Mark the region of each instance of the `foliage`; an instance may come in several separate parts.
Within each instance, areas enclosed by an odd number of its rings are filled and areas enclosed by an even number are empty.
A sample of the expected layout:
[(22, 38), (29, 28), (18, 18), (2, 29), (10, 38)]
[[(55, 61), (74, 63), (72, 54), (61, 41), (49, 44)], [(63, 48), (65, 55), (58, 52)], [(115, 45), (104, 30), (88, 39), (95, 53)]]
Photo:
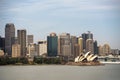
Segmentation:
[(45, 58), (43, 57), (34, 57), (34, 62), (38, 64), (61, 64), (61, 62), (60, 58), (54, 57), (48, 57), (50, 58), (46, 57)]
[(11, 57), (3, 56), (5, 57), (0, 57), (0, 65), (7, 65), (20, 63), (23, 64), (28, 64), (28, 59), (24, 57), (13, 58)]

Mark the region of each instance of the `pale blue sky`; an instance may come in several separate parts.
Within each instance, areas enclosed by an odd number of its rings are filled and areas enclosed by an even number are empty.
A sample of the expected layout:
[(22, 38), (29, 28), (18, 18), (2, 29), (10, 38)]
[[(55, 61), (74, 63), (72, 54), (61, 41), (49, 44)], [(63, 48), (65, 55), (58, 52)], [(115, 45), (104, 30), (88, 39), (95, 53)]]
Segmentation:
[(120, 49), (120, 0), (0, 0), (0, 35), (3, 36), (4, 36), (4, 32), (5, 24), (8, 23), (14, 23), (17, 31), (17, 29), (26, 29), (28, 34), (33, 34), (36, 42), (42, 39), (42, 40), (47, 38), (45, 37), (50, 34), (48, 33), (55, 32), (59, 34), (63, 32), (67, 32), (71, 34), (72, 35), (79, 36), (83, 33), (89, 31), (91, 31), (94, 35), (94, 39), (98, 41), (98, 43), (102, 45), (105, 43), (106, 43), (110, 44), (111, 48), (116, 48)]

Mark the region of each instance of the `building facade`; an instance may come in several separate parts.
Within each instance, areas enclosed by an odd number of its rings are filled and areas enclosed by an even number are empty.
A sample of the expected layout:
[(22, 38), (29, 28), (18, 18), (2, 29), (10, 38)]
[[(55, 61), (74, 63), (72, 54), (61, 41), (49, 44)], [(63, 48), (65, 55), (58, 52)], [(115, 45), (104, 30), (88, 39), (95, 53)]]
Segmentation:
[(103, 54), (105, 55), (109, 55), (111, 53), (111, 49), (109, 45), (110, 44), (104, 44), (103, 47)]
[(12, 38), (16, 37), (15, 36), (15, 27), (13, 23), (7, 23), (5, 27), (5, 53), (6, 53), (10, 56), (12, 56), (12, 43), (13, 45)]
[(103, 52), (103, 48), (100, 44), (98, 50), (100, 56), (104, 56)]
[(19, 44), (13, 44), (12, 47), (12, 57), (20, 57), (21, 55), (21, 48)]
[(27, 44), (33, 43), (34, 42), (33, 39), (33, 35), (27, 35)]
[(78, 39), (79, 50), (79, 54), (82, 53), (83, 53), (83, 39), (84, 38), (80, 37)]
[(92, 39), (93, 41), (93, 35), (89, 30), (87, 33), (83, 33), (82, 35), (83, 41), (83, 49), (86, 53), (86, 40), (88, 39)]
[(94, 41), (94, 54), (98, 54), (98, 48), (97, 41)]
[(28, 44), (27, 48), (27, 52), (25, 53), (27, 53), (27, 57), (34, 58), (34, 56), (37, 56), (36, 44), (32, 43)]
[(4, 56), (4, 51), (0, 49), (0, 56)]
[(24, 57), (26, 56), (26, 30), (17, 30), (18, 42), (20, 44), (21, 48), (21, 56)]
[(74, 56), (75, 54), (75, 46), (77, 43), (77, 37), (75, 36), (71, 36), (71, 56), (75, 57)]
[(0, 50), (3, 50), (5, 53), (5, 38), (4, 38), (0, 36)]
[(47, 36), (47, 53), (49, 57), (54, 57), (58, 55), (58, 35), (57, 37), (56, 33), (51, 33), (50, 36)]
[(71, 51), (71, 45), (70, 34), (68, 33), (62, 33), (59, 37), (60, 43), (59, 41), (60, 52), (59, 50), (60, 53), (59, 54), (63, 56), (68, 56), (66, 57), (71, 56), (72, 56)]
[(38, 53), (40, 56), (46, 54), (47, 54), (47, 41), (39, 41), (38, 44)]
[(92, 55), (94, 53), (94, 49), (93, 40), (91, 39), (87, 39), (86, 42), (86, 49), (87, 53), (89, 51), (91, 51)]

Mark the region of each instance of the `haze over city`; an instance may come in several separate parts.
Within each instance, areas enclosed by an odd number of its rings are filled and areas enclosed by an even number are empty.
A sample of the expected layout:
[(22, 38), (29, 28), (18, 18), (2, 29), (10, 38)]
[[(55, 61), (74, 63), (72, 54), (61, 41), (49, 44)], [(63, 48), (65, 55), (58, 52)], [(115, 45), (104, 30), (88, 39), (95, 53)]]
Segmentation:
[(5, 30), (5, 24), (8, 23), (14, 23), (15, 25), (16, 30), (19, 29), (25, 29), (27, 30), (27, 34), (33, 34), (35, 42), (45, 39), (48, 34), (52, 32), (56, 32), (58, 34), (65, 32), (72, 34), (70, 35), (81, 36), (81, 34), (85, 32), (90, 31), (94, 34), (94, 39), (98, 41), (99, 44), (103, 44), (106, 43), (110, 44), (111, 48), (115, 48), (120, 49), (120, 42), (119, 44), (120, 38), (119, 39), (120, 33), (119, 29), (120, 31), (119, 25), (120, 27), (120, 1), (118, 0), (18, 0), (0, 0), (0, 35), (3, 36), (4, 36)]

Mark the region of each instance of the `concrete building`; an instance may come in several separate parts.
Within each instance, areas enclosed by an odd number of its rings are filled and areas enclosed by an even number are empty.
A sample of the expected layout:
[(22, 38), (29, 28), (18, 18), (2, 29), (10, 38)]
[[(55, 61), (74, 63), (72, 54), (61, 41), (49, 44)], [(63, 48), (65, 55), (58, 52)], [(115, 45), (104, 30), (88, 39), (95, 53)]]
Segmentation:
[(58, 55), (58, 35), (57, 37), (56, 33), (51, 33), (50, 36), (47, 36), (47, 53), (49, 57), (54, 57)]
[(94, 41), (94, 54), (98, 54), (98, 48), (97, 41)]
[(17, 30), (18, 42), (20, 44), (21, 48), (21, 56), (24, 57), (26, 56), (26, 30)]
[(100, 56), (105, 56), (105, 54), (103, 54), (103, 48), (100, 44), (98, 49), (99, 53)]
[(0, 50), (0, 56), (4, 56), (4, 51), (2, 50)]
[(89, 30), (87, 33), (83, 33), (82, 35), (83, 41), (83, 47), (84, 51), (88, 52), (86, 50), (86, 40), (88, 39), (92, 39), (93, 41), (93, 35)]
[(114, 55), (119, 55), (119, 49), (111, 49), (111, 54)]
[(77, 37), (75, 36), (71, 36), (71, 54), (74, 58), (75, 52), (75, 46), (77, 43)]
[(82, 53), (83, 53), (83, 39), (84, 38), (80, 37), (78, 39), (79, 50), (79, 54)]
[(111, 49), (109, 45), (110, 44), (104, 44), (103, 47), (103, 54), (108, 55), (111, 53)]
[(79, 50), (80, 48), (79, 49), (79, 44), (75, 44), (74, 47), (74, 58), (80, 55), (79, 51), (80, 52)]
[(5, 53), (5, 38), (4, 38), (0, 36), (0, 50), (3, 50)]
[(86, 50), (86, 43), (87, 37), (87, 33), (83, 33), (82, 35), (83, 41), (83, 49)]
[(34, 58), (34, 56), (37, 56), (36, 44), (32, 43), (30, 43), (29, 45), (28, 43), (27, 52), (27, 57)]
[(7, 23), (5, 27), (5, 53), (6, 53), (10, 56), (12, 56), (12, 46), (13, 42), (12, 44), (12, 38), (16, 37), (15, 36), (15, 27), (13, 23)]
[(20, 57), (21, 55), (21, 48), (19, 44), (13, 44), (12, 47), (12, 57)]
[(33, 39), (33, 35), (27, 35), (27, 44), (33, 43), (34, 42)]
[(89, 30), (87, 34), (87, 39), (92, 39), (93, 41), (93, 35)]
[(91, 53), (94, 53), (94, 49), (93, 40), (91, 39), (87, 39), (86, 42), (86, 50), (87, 52), (91, 51)]
[(47, 54), (47, 41), (39, 41), (38, 44), (38, 53), (40, 56), (43, 55)]
[(70, 34), (68, 33), (63, 33), (59, 36), (60, 44), (59, 42), (60, 52), (59, 50), (60, 53), (59, 54), (63, 56), (68, 56), (66, 57), (71, 56), (72, 56), (71, 51), (71, 47)]

